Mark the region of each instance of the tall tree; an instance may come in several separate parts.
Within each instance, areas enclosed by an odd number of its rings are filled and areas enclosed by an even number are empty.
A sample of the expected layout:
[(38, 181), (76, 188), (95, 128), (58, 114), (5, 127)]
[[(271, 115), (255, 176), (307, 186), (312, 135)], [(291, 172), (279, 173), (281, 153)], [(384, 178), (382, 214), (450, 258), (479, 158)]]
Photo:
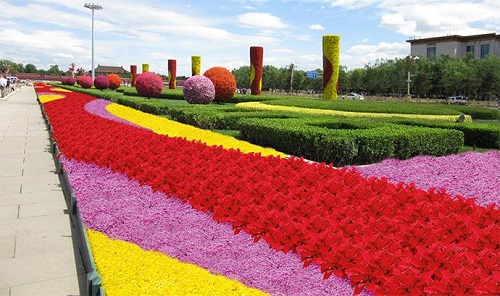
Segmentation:
[(37, 67), (34, 65), (30, 63), (29, 63), (24, 66), (24, 72), (27, 73), (36, 73), (37, 71)]
[(63, 72), (59, 70), (59, 66), (57, 65), (51, 65), (49, 69), (47, 70), (47, 74), (56, 75), (61, 75), (62, 73)]
[(232, 71), (232, 75), (233, 74), (236, 80), (237, 88), (249, 88), (250, 86), (250, 67), (248, 66), (243, 66), (235, 70), (234, 68)]

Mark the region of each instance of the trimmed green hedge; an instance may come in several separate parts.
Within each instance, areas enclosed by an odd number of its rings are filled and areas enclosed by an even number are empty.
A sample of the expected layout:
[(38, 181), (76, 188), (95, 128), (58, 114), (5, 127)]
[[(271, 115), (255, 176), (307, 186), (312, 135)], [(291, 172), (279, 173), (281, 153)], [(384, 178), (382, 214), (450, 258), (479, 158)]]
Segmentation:
[(449, 108), (468, 115), (471, 115), (472, 118), (476, 120), (500, 120), (500, 110), (495, 109), (491, 108), (476, 106), (453, 105), (448, 106), (448, 109)]
[(449, 129), (459, 130), (464, 133), (464, 137), (465, 145), (486, 148), (500, 149), (500, 123), (475, 122), (471, 124), (455, 123), (451, 123), (432, 121), (409, 119), (390, 119), (390, 122), (406, 125), (426, 127)]
[(359, 121), (350, 119), (347, 123), (340, 119), (321, 120), (309, 119), (254, 119), (243, 119), (239, 121), (241, 135), (243, 139), (258, 145), (272, 147), (280, 151), (293, 155), (302, 156), (308, 159), (321, 162), (331, 163), (337, 166), (341, 166), (353, 164), (369, 164), (393, 157), (405, 159), (421, 154), (438, 156), (456, 153), (464, 142), (463, 133), (456, 130), (451, 130), (399, 125), (380, 122), (370, 125), (364, 120)]

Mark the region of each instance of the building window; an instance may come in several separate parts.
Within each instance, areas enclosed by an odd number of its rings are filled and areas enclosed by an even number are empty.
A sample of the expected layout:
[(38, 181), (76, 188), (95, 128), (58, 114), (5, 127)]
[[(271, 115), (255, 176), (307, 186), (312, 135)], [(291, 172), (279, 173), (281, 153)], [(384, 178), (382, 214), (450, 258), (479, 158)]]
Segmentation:
[(467, 45), (466, 48), (466, 53), (469, 54), (469, 53), (473, 55), (471, 56), (474, 56), (475, 50), (475, 46), (473, 45)]
[(427, 58), (432, 58), (436, 57), (436, 46), (428, 46), (427, 49)]
[(486, 57), (490, 52), (490, 44), (481, 44), (480, 57), (482, 58), (486, 58)]

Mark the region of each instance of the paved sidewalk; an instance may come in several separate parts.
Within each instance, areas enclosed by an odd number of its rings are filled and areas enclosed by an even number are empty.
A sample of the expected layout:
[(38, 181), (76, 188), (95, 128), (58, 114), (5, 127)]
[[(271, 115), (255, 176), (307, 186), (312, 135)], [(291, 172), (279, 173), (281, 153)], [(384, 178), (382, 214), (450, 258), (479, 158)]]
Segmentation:
[(79, 253), (79, 245), (72, 237), (73, 228), (68, 211), (66, 202), (50, 149), (48, 132), (32, 86), (25, 86), (0, 101), (0, 296), (35, 295), (78, 295), (83, 294), (86, 276)]

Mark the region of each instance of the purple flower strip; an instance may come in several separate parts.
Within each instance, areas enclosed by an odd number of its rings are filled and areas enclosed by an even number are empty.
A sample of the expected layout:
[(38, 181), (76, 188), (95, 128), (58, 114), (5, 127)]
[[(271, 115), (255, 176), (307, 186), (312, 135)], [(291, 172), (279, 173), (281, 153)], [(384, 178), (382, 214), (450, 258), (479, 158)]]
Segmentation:
[(102, 99), (95, 99), (85, 105), (84, 110), (94, 115), (107, 119), (137, 127), (149, 130), (149, 129), (143, 127), (123, 119), (116, 116), (107, 111), (106, 106), (110, 104), (112, 104), (112, 102)]
[(476, 204), (483, 206), (487, 206), (494, 203), (498, 207), (500, 207), (500, 151), (496, 150), (492, 150), (484, 153), (470, 152), (460, 154), (441, 157), (421, 156), (406, 160), (388, 159), (376, 164), (357, 168), (362, 175), (367, 176), (376, 176), (381, 177), (385, 176), (392, 182), (396, 183), (402, 181), (406, 183), (414, 182), (417, 187), (426, 190), (433, 187), (440, 189), (445, 189), (449, 194), (456, 195), (460, 195), (467, 198), (476, 198)]
[[(150, 187), (140, 185), (137, 181), (128, 179), (124, 174), (114, 173), (106, 169), (61, 157), (77, 200), (82, 219), (87, 228), (100, 231), (111, 237), (134, 243), (146, 250), (155, 250), (185, 262), (193, 263), (214, 273), (235, 279), (249, 286), (277, 295), (352, 295), (353, 291), (348, 281), (334, 276), (324, 281), (318, 266), (312, 265), (304, 269), (298, 255), (290, 253), (286, 254), (272, 250), (263, 240), (254, 243), (252, 237), (245, 233), (234, 234), (230, 224), (219, 224), (212, 219), (210, 214), (197, 211), (173, 196), (169, 198), (161, 192), (152, 192)], [(363, 295), (371, 295), (364, 291)]]

